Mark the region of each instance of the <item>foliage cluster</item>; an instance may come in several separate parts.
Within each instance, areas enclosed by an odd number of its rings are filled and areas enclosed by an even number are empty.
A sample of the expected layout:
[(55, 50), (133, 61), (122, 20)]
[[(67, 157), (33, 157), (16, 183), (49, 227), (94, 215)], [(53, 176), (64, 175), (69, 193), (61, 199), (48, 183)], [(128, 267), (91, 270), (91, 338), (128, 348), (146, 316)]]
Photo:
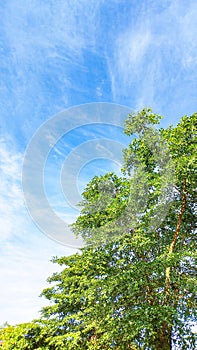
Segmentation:
[(189, 117), (185, 115), (176, 127), (171, 126), (165, 129), (156, 127), (160, 120), (160, 116), (154, 114), (151, 109), (144, 109), (140, 112), (129, 115), (125, 123), (125, 132), (131, 139), (130, 145), (124, 152), (123, 176), (119, 177), (113, 173), (109, 173), (104, 176), (95, 176), (84, 190), (81, 213), (73, 226), (73, 230), (76, 235), (81, 234), (88, 245), (79, 252), (69, 257), (53, 258), (54, 262), (62, 266), (62, 272), (53, 274), (47, 281), (52, 285), (41, 293), (51, 302), (49, 306), (43, 308), (41, 318), (30, 323), (16, 326), (8, 326), (1, 330), (1, 338), (5, 340), (3, 349), (9, 350), (14, 349), (81, 350), (121, 349), (146, 350), (195, 349), (195, 337), (191, 330), (191, 323), (195, 321), (196, 261), (196, 209), (195, 205), (196, 195), (196, 113)]

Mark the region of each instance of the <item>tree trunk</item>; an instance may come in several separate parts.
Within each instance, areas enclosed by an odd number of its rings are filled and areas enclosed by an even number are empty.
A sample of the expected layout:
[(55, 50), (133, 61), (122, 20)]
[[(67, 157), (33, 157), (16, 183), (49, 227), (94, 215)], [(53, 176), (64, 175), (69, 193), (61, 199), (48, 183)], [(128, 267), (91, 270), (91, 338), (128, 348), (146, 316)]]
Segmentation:
[(171, 345), (169, 339), (165, 339), (162, 343), (158, 343), (156, 346), (156, 350), (171, 350)]
[(156, 350), (171, 350), (172, 348), (171, 336), (172, 334), (172, 329), (171, 327), (167, 327), (167, 325), (165, 322), (162, 331), (157, 340), (155, 346), (156, 344)]

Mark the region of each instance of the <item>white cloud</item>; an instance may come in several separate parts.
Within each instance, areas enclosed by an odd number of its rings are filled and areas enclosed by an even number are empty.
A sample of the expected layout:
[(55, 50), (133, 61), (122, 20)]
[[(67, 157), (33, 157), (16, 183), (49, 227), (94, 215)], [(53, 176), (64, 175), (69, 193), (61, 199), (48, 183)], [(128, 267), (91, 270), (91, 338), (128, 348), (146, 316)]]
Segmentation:
[(73, 92), (83, 94), (89, 87), (79, 83), (75, 77), (80, 72), (86, 74), (87, 70), (84, 53), (87, 49), (94, 52), (96, 44), (97, 22), (96, 14), (101, 1), (91, 1), (71, 0), (49, 1), (45, 2), (38, 0), (20, 1), (12, 0), (4, 4), (1, 8), (1, 19), (0, 30), (2, 34), (2, 49), (0, 53), (0, 63), (2, 70), (2, 76), (0, 82), (1, 99), (0, 104), (2, 118), (1, 127), (9, 128), (16, 138), (22, 136), (23, 140), (28, 142), (30, 138), (43, 121), (50, 116), (59, 112), (73, 103)]
[(129, 32), (129, 31), (125, 33), (119, 37), (116, 44), (117, 46), (117, 62), (119, 69), (119, 74), (124, 75), (126, 73), (131, 72), (133, 69), (133, 74), (137, 73), (136, 72), (136, 68), (138, 70), (140, 65), (141, 65), (145, 55), (152, 41), (152, 39), (150, 31), (145, 29), (144, 31)]
[(47, 286), (46, 278), (59, 268), (48, 261), (52, 258), (52, 256), (73, 254), (75, 250), (59, 245), (42, 234), (34, 225), (28, 215), (23, 202), (23, 197), (21, 187), (21, 169), (23, 156), (19, 153), (16, 153), (11, 145), (6, 144), (2, 139), (0, 145), (0, 175), (1, 179), (0, 186), (0, 191), (1, 195), (0, 200), (0, 239), (1, 243), (0, 248), (0, 271), (1, 277), (0, 300), (0, 325), (7, 321), (10, 323), (16, 323), (28, 321), (38, 316), (40, 308), (47, 302), (38, 297), (43, 288)]
[[(133, 108), (138, 109), (144, 106), (152, 106), (156, 111), (164, 110), (169, 106), (172, 114), (175, 105), (181, 108), (181, 114), (187, 108), (192, 98), (192, 94), (185, 98), (189, 91), (196, 91), (192, 82), (197, 73), (197, 28), (196, 24), (197, 8), (196, 3), (192, 1), (186, 2), (179, 2), (173, 0), (162, 5), (150, 4), (147, 8), (144, 4), (134, 21), (131, 13), (131, 21), (128, 25), (127, 29), (120, 32), (115, 41), (110, 54), (106, 53), (112, 85), (113, 93), (113, 97), (115, 101), (123, 98), (130, 101)], [(177, 101), (182, 101), (181, 106)]]
[[(1, 179), (0, 186), (0, 222), (1, 232), (0, 239), (1, 241), (8, 238), (13, 234), (20, 230), (23, 224), (23, 216), (24, 212), (22, 192), (20, 186), (20, 182), (21, 176), (20, 169), (22, 162), (22, 157), (21, 153), (13, 154), (7, 148), (4, 141), (2, 139), (0, 142), (0, 160), (1, 158), (0, 167), (0, 175)], [(15, 225), (17, 221), (17, 226)]]
[(1, 308), (0, 320), (0, 324), (2, 324), (6, 321), (11, 324), (29, 321), (39, 316), (39, 311), (41, 307), (49, 303), (39, 296), (44, 287), (48, 287), (46, 280), (53, 272), (62, 270), (61, 268), (49, 262), (52, 256), (70, 254), (74, 252), (74, 250), (59, 246), (45, 237), (37, 236), (35, 238), (31, 238), (31, 244), (21, 244), (21, 242), (6, 242), (2, 250), (0, 259), (1, 269), (0, 310)]
[[(43, 49), (50, 60), (66, 64), (71, 61), (76, 64), (80, 64), (80, 56), (84, 48), (94, 46), (95, 42), (95, 17), (101, 1), (93, 2), (82, 2), (79, 0), (72, 1), (72, 0), (65, 1), (61, 0), (55, 3), (50, 1), (47, 3), (38, 0), (34, 1), (14, 1), (7, 3), (4, 9), (4, 13), (3, 24), (5, 25), (8, 44), (12, 47), (14, 56), (16, 60), (20, 59), (29, 64), (33, 61), (37, 65), (41, 59), (45, 61), (46, 57), (42, 57)], [(10, 17), (13, 20), (10, 22)]]
[(193, 6), (190, 6), (184, 17), (180, 20), (180, 35), (182, 38), (182, 42), (184, 43), (181, 51), (182, 55), (182, 63), (184, 68), (189, 69), (196, 69), (197, 63), (197, 27), (196, 23), (197, 13), (197, 4), (195, 3), (194, 2)]

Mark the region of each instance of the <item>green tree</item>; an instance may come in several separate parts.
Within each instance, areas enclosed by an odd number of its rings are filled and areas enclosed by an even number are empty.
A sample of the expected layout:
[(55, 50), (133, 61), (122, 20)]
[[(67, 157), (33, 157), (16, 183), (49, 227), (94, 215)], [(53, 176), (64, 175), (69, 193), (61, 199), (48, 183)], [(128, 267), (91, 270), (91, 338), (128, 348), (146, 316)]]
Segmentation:
[(168, 350), (173, 346), (177, 349), (194, 349), (194, 338), (190, 328), (190, 321), (194, 320), (195, 308), (195, 257), (195, 179), (195, 138), (196, 114), (183, 117), (177, 126), (159, 130), (153, 126), (161, 119), (148, 108), (137, 114), (130, 114), (125, 123), (125, 133), (132, 137), (131, 145), (124, 152), (124, 178), (119, 178), (112, 173), (93, 178), (84, 191), (81, 214), (73, 226), (74, 232), (83, 236), (89, 246), (83, 250), (81, 255), (55, 260), (59, 263), (67, 266), (61, 274), (56, 274), (49, 280), (57, 285), (42, 292), (50, 300), (54, 301), (54, 305), (44, 309), (43, 315), (49, 318), (53, 315), (57, 328), (61, 318), (61, 324), (64, 330), (62, 335), (67, 349), (107, 349), (111, 348), (122, 349), (131, 348)]
[[(11, 325), (7, 325), (0, 330), (0, 338), (3, 342), (2, 347), (3, 350), (36, 350), (34, 349), (41, 350), (48, 350), (47, 343), (44, 341), (46, 336), (47, 338), (46, 327), (43, 328), (40, 321), (39, 322), (35, 322), (19, 324), (15, 326)], [(45, 333), (45, 337), (44, 336)]]
[(37, 321), (35, 330), (29, 332), (29, 337), (24, 338), (31, 344), (36, 339), (35, 349), (61, 350), (90, 349), (99, 350), (103, 349), (164, 350), (176, 349), (191, 350), (195, 349), (195, 341), (190, 325), (195, 319), (196, 263), (196, 223), (195, 210), (196, 178), (195, 174), (196, 164), (195, 146), (196, 142), (196, 114), (183, 117), (177, 126), (171, 126), (165, 129), (156, 127), (160, 120), (160, 116), (154, 114), (151, 109), (144, 109), (140, 112), (129, 115), (125, 123), (125, 132), (131, 139), (130, 145), (124, 152), (123, 176), (119, 177), (112, 173), (93, 178), (84, 190), (81, 213), (73, 227), (74, 233), (82, 235), (88, 245), (78, 253), (69, 257), (54, 258), (54, 262), (62, 266), (62, 272), (53, 274), (48, 280), (52, 285), (41, 293), (53, 304), (42, 309), (42, 319)]

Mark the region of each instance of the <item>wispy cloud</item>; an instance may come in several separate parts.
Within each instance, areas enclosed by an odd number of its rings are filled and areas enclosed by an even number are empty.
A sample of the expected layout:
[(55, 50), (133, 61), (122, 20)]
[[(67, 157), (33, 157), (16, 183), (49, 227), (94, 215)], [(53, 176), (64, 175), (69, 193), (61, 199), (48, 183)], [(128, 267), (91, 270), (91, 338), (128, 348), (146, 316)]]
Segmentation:
[[(108, 59), (113, 85), (113, 90), (114, 100), (124, 99), (126, 101), (130, 100), (130, 104), (136, 109), (142, 108), (145, 104), (151, 106), (160, 112), (169, 114), (174, 112), (176, 104), (176, 112), (184, 113), (190, 111), (191, 107), (189, 105), (193, 104), (195, 86), (193, 82), (193, 76), (196, 76), (197, 60), (197, 28), (196, 24), (197, 6), (193, 1), (185, 2), (169, 1), (157, 6), (152, 3), (147, 6), (143, 3), (141, 10), (135, 20), (128, 23), (128, 28), (118, 35), (114, 45), (112, 59)], [(178, 108), (177, 103), (181, 99), (182, 103)], [(189, 90), (192, 93), (186, 98)]]
[[(35, 131), (45, 119), (60, 111), (73, 103), (73, 96), (87, 93), (88, 89), (80, 79), (76, 81), (80, 76), (84, 80), (87, 75), (87, 68), (84, 55), (85, 50), (95, 52), (97, 26), (95, 26), (96, 16), (100, 1), (81, 2), (80, 0), (72, 1), (51, 1), (45, 2), (37, 0), (35, 1), (12, 1), (0, 6), (1, 18), (0, 30), (3, 49), (0, 53), (0, 63), (2, 67), (0, 85), (1, 97), (0, 106), (5, 116), (2, 120), (2, 125), (10, 128), (10, 131), (27, 142)], [(14, 114), (15, 118), (15, 124), (9, 116)]]
[(0, 145), (0, 176), (1, 180), (0, 185), (0, 228), (1, 226), (0, 240), (1, 244), (0, 249), (0, 271), (1, 275), (0, 304), (1, 313), (0, 314), (0, 325), (6, 321), (13, 323), (29, 321), (34, 317), (38, 317), (38, 312), (45, 302), (38, 297), (42, 290), (46, 285), (46, 279), (58, 267), (49, 262), (52, 256), (59, 255), (72, 254), (74, 250), (59, 245), (42, 234), (31, 221), (24, 205), (23, 196), (21, 186), (21, 166), (23, 158), (21, 154), (16, 152), (11, 145), (6, 145), (5, 141), (1, 140)]
[[(2, 241), (9, 238), (14, 232), (18, 232), (22, 229), (24, 222), (23, 215), (24, 213), (22, 192), (20, 187), (21, 173), (22, 155), (19, 153), (15, 154), (8, 150), (4, 140), (0, 140), (0, 174), (1, 178), (0, 187), (0, 223), (1, 231), (0, 240)], [(17, 221), (17, 226), (15, 225)]]
[(136, 31), (128, 31), (119, 37), (116, 44), (117, 50), (117, 62), (119, 70), (119, 73), (122, 77), (126, 84), (128, 84), (128, 78), (129, 80), (128, 72), (132, 72), (132, 75), (139, 75), (139, 71), (142, 64), (145, 56), (153, 39), (152, 38), (149, 29), (145, 30), (139, 30), (141, 31), (136, 30)]
[(0, 325), (7, 321), (12, 324), (20, 322), (32, 321), (30, 320), (39, 316), (39, 311), (46, 303), (45, 299), (38, 298), (41, 292), (47, 285), (46, 279), (55, 271), (59, 271), (57, 266), (49, 262), (52, 256), (70, 254), (74, 252), (74, 250), (55, 245), (55, 243), (44, 237), (36, 235), (31, 240), (31, 245), (23, 242), (17, 242), (16, 239), (5, 242), (1, 250), (0, 264), (1, 266), (1, 280), (5, 282), (1, 284), (0, 297), (0, 307), (1, 311), (0, 316)]

